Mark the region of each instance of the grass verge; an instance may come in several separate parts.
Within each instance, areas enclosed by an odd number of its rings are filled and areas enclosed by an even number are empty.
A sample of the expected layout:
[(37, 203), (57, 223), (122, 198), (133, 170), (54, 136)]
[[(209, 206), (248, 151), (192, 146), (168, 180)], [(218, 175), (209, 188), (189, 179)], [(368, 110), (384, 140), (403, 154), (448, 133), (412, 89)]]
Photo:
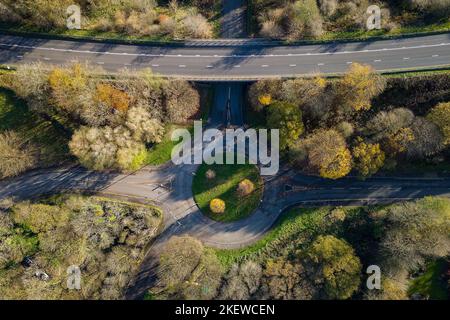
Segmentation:
[(167, 162), (171, 159), (171, 154), (172, 150), (180, 141), (172, 141), (171, 138), (172, 132), (176, 129), (185, 128), (189, 130), (189, 131), (193, 131), (193, 126), (168, 125), (167, 125), (165, 134), (161, 142), (162, 143), (155, 144), (151, 149), (147, 150), (146, 160), (144, 161), (145, 165), (161, 165)]
[(446, 269), (448, 262), (444, 259), (439, 259), (428, 264), (425, 273), (413, 280), (410, 286), (408, 291), (408, 295), (419, 294), (430, 299), (435, 300), (446, 300), (449, 298), (449, 294), (447, 290), (447, 283), (444, 281), (442, 276)]

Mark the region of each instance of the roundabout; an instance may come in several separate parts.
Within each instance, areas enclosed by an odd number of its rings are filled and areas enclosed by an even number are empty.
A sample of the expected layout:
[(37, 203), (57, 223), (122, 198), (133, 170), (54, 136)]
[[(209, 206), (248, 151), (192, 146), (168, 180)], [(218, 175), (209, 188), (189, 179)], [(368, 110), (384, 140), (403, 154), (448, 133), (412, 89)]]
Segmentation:
[[(196, 203), (204, 215), (213, 220), (226, 223), (240, 220), (249, 216), (257, 209), (261, 201), (264, 190), (264, 184), (258, 169), (255, 165), (247, 164), (215, 164), (211, 165), (203, 164), (199, 166), (193, 181), (192, 188), (194, 199)], [(215, 208), (215, 204), (219, 206)]]

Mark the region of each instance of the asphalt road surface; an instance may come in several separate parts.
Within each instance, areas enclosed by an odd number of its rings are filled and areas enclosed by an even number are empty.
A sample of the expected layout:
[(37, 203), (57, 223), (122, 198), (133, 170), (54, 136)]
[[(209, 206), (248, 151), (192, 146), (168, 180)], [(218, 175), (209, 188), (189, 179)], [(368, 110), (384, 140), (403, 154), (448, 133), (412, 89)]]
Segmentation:
[(241, 38), (245, 37), (246, 23), (246, 0), (222, 0), (222, 8), (221, 31), (221, 38)]
[(439, 67), (450, 64), (450, 33), (445, 34), (392, 40), (295, 46), (279, 46), (259, 45), (248, 42), (216, 46), (212, 40), (211, 45), (163, 46), (165, 47), (114, 44), (76, 41), (52, 40), (25, 38), (0, 34), (0, 64), (9, 65), (38, 61), (55, 64), (66, 64), (76, 61), (87, 62), (103, 67), (106, 71), (115, 72), (123, 68), (134, 69), (151, 68), (154, 72), (165, 76), (182, 77), (192, 80), (251, 80), (275, 77), (291, 77), (316, 73), (331, 74), (342, 73), (354, 62), (370, 64), (379, 72)]
[(243, 84), (234, 82), (226, 82), (224, 83), (217, 83), (214, 87), (214, 103), (210, 117), (210, 124), (214, 126), (218, 126), (223, 124), (228, 125), (232, 125), (243, 126), (243, 98), (244, 94), (243, 89)]

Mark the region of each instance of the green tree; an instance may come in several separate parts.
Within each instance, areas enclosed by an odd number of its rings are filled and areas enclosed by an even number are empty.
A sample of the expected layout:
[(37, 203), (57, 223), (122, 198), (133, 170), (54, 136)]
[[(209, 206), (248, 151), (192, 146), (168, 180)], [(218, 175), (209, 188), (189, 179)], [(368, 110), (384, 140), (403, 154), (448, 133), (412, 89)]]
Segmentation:
[(308, 264), (316, 283), (322, 284), (325, 296), (329, 299), (348, 299), (358, 289), (360, 282), (360, 275), (362, 267), (360, 260), (355, 254), (354, 249), (345, 241), (328, 235), (326, 236), (319, 236), (310, 246), (306, 253), (306, 263)]
[(273, 129), (280, 129), (280, 150), (284, 150), (293, 144), (299, 137), (304, 131), (304, 126), (302, 120), (302, 114), (299, 108), (292, 104), (277, 101), (269, 106), (268, 110), (267, 121), (268, 126)]
[(443, 103), (439, 104), (432, 109), (427, 116), (427, 119), (431, 121), (438, 126), (442, 133), (444, 137), (444, 144), (449, 145), (450, 143), (450, 102), (446, 102), (448, 103)]
[(384, 235), (380, 244), (380, 248), (384, 269), (394, 274), (404, 270), (408, 271), (413, 270), (419, 266), (424, 265), (426, 259), (444, 257), (450, 253), (450, 200), (443, 198), (433, 198), (429, 197), (413, 202), (407, 202), (391, 206), (381, 212), (380, 217), (384, 218)]

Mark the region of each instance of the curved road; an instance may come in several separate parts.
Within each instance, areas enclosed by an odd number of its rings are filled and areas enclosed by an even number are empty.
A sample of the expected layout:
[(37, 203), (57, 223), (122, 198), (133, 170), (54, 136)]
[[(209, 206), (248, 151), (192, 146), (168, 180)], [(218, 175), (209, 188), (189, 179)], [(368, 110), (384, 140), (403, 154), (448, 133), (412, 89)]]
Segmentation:
[(318, 73), (329, 74), (338, 74), (344, 72), (352, 62), (371, 64), (378, 72), (438, 67), (450, 64), (450, 33), (446, 34), (390, 40), (344, 43), (332, 43), (316, 45), (288, 46), (277, 46), (250, 41), (235, 40), (223, 41), (194, 41), (184, 46), (165, 46), (123, 45), (83, 41), (52, 40), (0, 35), (0, 64), (11, 65), (27, 62), (40, 61), (56, 64), (64, 64), (76, 61), (85, 61), (102, 66), (105, 70), (114, 72), (125, 67), (132, 69), (152, 68), (154, 72), (165, 76), (186, 78), (192, 80), (251, 80), (276, 77), (291, 77)]
[(430, 195), (450, 197), (450, 177), (420, 178), (391, 178), (377, 177), (361, 181), (352, 177), (334, 181), (296, 174), (288, 168), (283, 168), (278, 176), (266, 179), (263, 200), (260, 207), (248, 218), (232, 223), (220, 223), (213, 221), (202, 215), (193, 199), (191, 190), (193, 174), (196, 170), (196, 165), (167, 165), (160, 167), (146, 167), (130, 175), (91, 172), (79, 167), (32, 171), (16, 178), (0, 181), (0, 200), (11, 197), (21, 200), (52, 193), (68, 191), (88, 191), (132, 201), (155, 204), (163, 208), (164, 216), (164, 229), (150, 249), (134, 282), (127, 293), (127, 298), (140, 298), (153, 281), (160, 252), (166, 242), (171, 236), (186, 234), (196, 237), (209, 246), (220, 248), (240, 248), (255, 242), (272, 226), (283, 210), (291, 206), (300, 204), (304, 206), (383, 204), (419, 198)]

